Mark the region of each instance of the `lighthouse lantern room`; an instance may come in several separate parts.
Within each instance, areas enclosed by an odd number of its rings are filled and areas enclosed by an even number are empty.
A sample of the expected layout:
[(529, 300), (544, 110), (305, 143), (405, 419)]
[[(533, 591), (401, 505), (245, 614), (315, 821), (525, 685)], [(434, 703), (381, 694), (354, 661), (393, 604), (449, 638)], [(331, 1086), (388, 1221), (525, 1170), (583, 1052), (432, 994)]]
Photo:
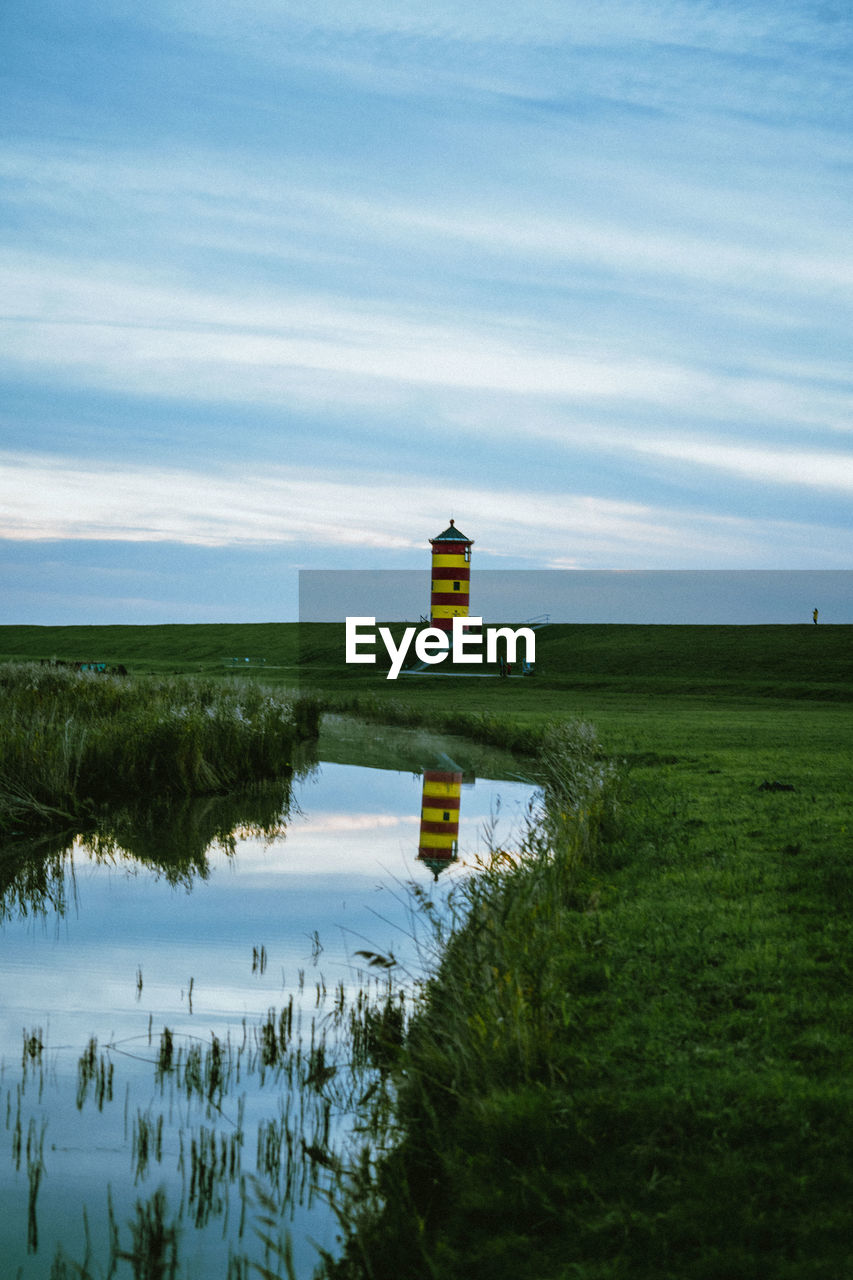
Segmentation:
[(469, 611), (470, 557), (473, 541), (464, 536), (451, 518), (449, 527), (436, 537), (429, 540), (432, 548), (431, 627), (450, 632), (453, 617), (468, 617)]

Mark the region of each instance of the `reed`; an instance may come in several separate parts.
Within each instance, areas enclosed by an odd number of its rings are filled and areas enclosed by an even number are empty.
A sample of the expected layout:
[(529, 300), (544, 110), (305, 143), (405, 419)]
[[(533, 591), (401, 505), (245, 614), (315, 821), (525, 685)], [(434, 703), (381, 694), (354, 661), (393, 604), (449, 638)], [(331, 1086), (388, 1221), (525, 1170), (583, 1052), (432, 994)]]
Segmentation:
[(99, 1056), (97, 1039), (92, 1037), (78, 1063), (78, 1084), (76, 1104), (80, 1111), (88, 1096), (91, 1087), (99, 1110), (103, 1110), (104, 1103), (113, 1100), (114, 1063), (110, 1059), (108, 1054), (102, 1051)]
[[(125, 1143), (129, 1160), (129, 1183), (140, 1192), (132, 1217), (121, 1222), (114, 1214), (111, 1184), (106, 1187), (109, 1230), (90, 1241), (87, 1208), (83, 1207), (86, 1255), (77, 1262), (59, 1245), (50, 1266), (51, 1280), (102, 1280), (127, 1273), (146, 1280), (193, 1274), (194, 1233), (215, 1230), (229, 1240), (227, 1274), (233, 1278), (288, 1271), (289, 1236), (278, 1231), (284, 1216), (328, 1193), (341, 1168), (339, 1119), (367, 1089), (376, 1070), (364, 1054), (355, 1054), (350, 1034), (350, 1003), (342, 984), (330, 1000), (332, 1011), (314, 1010), (303, 1033), (294, 996), (252, 1024), (244, 1020), (242, 1043), (211, 1032), (208, 1040), (163, 1026), (157, 1036), (150, 1018), (148, 1034), (102, 1048), (92, 1036), (77, 1061), (77, 1109), (102, 1112), (116, 1106), (112, 1057), (118, 1065), (119, 1092), (125, 1084)], [(32, 1252), (40, 1247), (37, 1209), (40, 1188), (48, 1178), (52, 1147), (45, 1142), (47, 1117), (39, 1112), (26, 1116), (27, 1082), (35, 1076), (40, 1095), (46, 1049), (41, 1028), (24, 1029), (20, 1082), (6, 1093), (6, 1115), (13, 1165), (29, 1179), (28, 1236)], [(147, 1062), (160, 1102), (147, 1100), (148, 1087), (143, 1083), (137, 1104), (130, 1106), (131, 1081), (123, 1081), (123, 1069), (137, 1076), (140, 1061)], [(362, 1013), (387, 1001), (388, 983), (370, 978), (355, 996)], [(239, 1228), (231, 1216), (238, 1197), (241, 1205)], [(245, 1219), (255, 1209), (254, 1241)], [(316, 1001), (306, 988), (305, 1011)], [(322, 991), (321, 1007), (332, 994)]]
[(0, 665), (0, 692), (4, 713), (4, 732), (0, 749), (0, 836), (34, 828), (91, 821), (100, 805), (152, 795), (193, 795), (223, 793), (244, 784), (286, 773), (296, 744), (317, 734), (320, 710), (316, 700), (272, 693), (251, 682), (220, 682), (202, 679), (116, 676), (32, 663)]

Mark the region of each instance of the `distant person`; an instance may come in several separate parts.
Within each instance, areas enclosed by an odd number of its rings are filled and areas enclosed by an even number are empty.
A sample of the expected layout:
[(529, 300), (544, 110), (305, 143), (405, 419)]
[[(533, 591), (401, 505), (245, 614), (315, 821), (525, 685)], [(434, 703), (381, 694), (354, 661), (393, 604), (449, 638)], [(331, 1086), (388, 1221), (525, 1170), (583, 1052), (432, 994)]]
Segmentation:
[(817, 606), (813, 611), (813, 622), (816, 626), (818, 624), (818, 620), (819, 612)]

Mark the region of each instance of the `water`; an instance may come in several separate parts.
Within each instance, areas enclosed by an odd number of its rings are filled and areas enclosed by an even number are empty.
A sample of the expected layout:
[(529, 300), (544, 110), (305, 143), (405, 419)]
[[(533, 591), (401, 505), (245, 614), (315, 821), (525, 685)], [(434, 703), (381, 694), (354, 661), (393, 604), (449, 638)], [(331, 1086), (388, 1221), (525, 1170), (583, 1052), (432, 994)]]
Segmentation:
[[(352, 1004), (366, 995), (382, 1002), (389, 974), (402, 998), (429, 964), (428, 937), (414, 917), (410, 881), (443, 912), (448, 892), (484, 849), (484, 828), (505, 845), (520, 826), (532, 787), (519, 779), (475, 777), (474, 767), (500, 776), (519, 766), (421, 734), (369, 730), (330, 720), (317, 763), (293, 784), (259, 796), (185, 805), (182, 810), (116, 815), (111, 841), (3, 853), (0, 940), (0, 1205), (0, 1252), (8, 1275), (33, 1280), (48, 1276), (58, 1247), (93, 1276), (169, 1276), (173, 1255), (181, 1259), (175, 1275), (213, 1279), (248, 1275), (247, 1259), (264, 1260), (257, 1229), (264, 1196), (275, 1204), (275, 1222), (291, 1234), (296, 1276), (311, 1276), (319, 1245), (334, 1251), (336, 1222), (323, 1195), (358, 1111), (356, 1101), (377, 1072), (363, 1063), (349, 1070), (355, 1049), (344, 1034)], [(431, 835), (421, 833), (425, 765), (429, 777), (458, 778), (445, 784)], [(459, 803), (457, 861), (447, 864), (417, 854), (453, 829)]]

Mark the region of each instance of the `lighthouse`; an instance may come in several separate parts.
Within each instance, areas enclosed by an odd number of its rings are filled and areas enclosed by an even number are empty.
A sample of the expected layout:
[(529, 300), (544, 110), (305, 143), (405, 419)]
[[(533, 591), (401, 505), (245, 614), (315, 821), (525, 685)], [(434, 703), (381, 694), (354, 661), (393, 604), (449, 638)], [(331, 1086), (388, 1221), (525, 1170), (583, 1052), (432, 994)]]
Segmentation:
[(470, 557), (473, 541), (464, 536), (451, 518), (449, 527), (430, 541), (432, 552), (431, 610), (430, 614), (431, 626), (440, 630), (451, 631), (453, 617), (468, 617), (469, 611)]
[(417, 860), (425, 864), (437, 880), (439, 873), (457, 859), (460, 799), (463, 772), (455, 770), (424, 770), (419, 847)]

